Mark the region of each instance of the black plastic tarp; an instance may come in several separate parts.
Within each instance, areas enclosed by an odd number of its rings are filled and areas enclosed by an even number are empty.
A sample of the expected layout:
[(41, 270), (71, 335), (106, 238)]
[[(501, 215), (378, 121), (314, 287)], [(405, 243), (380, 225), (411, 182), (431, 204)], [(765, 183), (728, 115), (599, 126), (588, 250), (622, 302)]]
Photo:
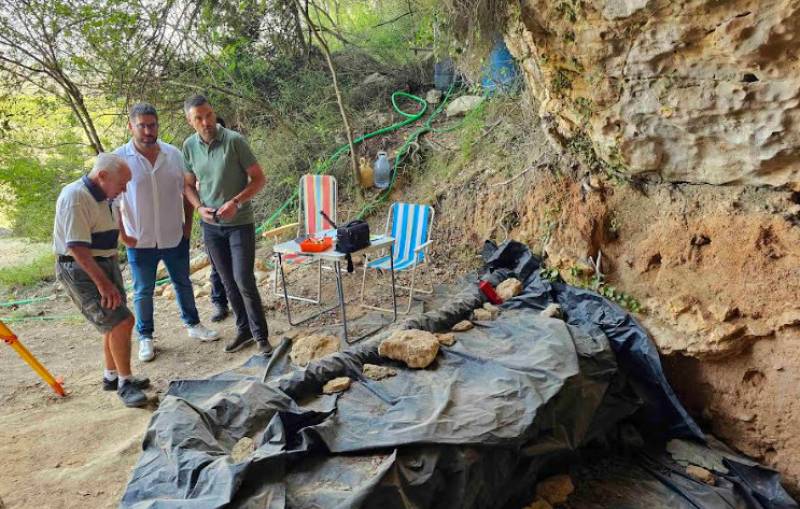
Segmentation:
[[(415, 508), (486, 508), (517, 507), (529, 500), (536, 477), (577, 454), (583, 446), (607, 434), (624, 419), (651, 423), (665, 435), (703, 437), (698, 428), (686, 413), (664, 379), (654, 346), (632, 317), (592, 293), (542, 281), (538, 276), (538, 261), (519, 243), (488, 250), (486, 279), (495, 284), (512, 274), (526, 281), (524, 294), (505, 303), (500, 317), (461, 334), (453, 347), (443, 347), (433, 366), (416, 371), (379, 357), (376, 348), (388, 331), (370, 341), (297, 370), (288, 360), (289, 343), (286, 339), (269, 360), (256, 356), (242, 367), (205, 380), (174, 381), (148, 427), (140, 457), (122, 500), (122, 507)], [(473, 284), (440, 309), (404, 323), (400, 327), (442, 330), (462, 319), (484, 299)], [(794, 507), (777, 482), (746, 478), (756, 472), (751, 468), (724, 488), (724, 500), (742, 500), (742, 486), (755, 486), (757, 507)], [(361, 375), (363, 363), (392, 365), (399, 375), (376, 382)], [(356, 380), (349, 390), (339, 395), (321, 395), (323, 383), (340, 375)], [(537, 310), (554, 301), (562, 304), (568, 320), (540, 317)], [(254, 451), (238, 462), (231, 457), (232, 448), (244, 437), (254, 440)], [(707, 507), (734, 507), (720, 503)]]

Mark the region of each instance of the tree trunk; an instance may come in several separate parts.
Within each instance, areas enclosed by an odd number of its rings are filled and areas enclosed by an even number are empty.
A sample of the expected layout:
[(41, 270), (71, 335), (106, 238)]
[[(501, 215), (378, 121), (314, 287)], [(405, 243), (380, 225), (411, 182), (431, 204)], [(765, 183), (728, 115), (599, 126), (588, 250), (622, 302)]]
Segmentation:
[(330, 71), (337, 100), (338, 105), (345, 129), (349, 147), (354, 186), (355, 186), (360, 196), (364, 197), (363, 189), (358, 185), (359, 179), (359, 172), (356, 160), (356, 156), (351, 129), (338, 84), (337, 76), (330, 53), (329, 49), (324, 39), (311, 20), (307, 12), (303, 11), (299, 0), (295, 0), (298, 7), (303, 13), (309, 28), (320, 44)]

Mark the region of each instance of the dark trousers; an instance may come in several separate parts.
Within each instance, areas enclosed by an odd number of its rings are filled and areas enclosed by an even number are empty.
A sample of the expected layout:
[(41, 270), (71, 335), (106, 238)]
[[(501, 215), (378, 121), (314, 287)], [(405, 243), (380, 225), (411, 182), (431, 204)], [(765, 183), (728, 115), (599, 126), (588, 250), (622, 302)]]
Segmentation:
[[(212, 261), (211, 266), (210, 278), (211, 288), (210, 300), (218, 309), (227, 309), (228, 305), (227, 295), (226, 295), (224, 286), (217, 270)], [(210, 253), (209, 258), (210, 260)]]
[(255, 248), (255, 228), (253, 224), (234, 226), (211, 225), (203, 222), (204, 239), (208, 253), (222, 280), (230, 304), (235, 316), (238, 333), (249, 331), (257, 341), (266, 341), (268, 337), (268, 328), (254, 274)]

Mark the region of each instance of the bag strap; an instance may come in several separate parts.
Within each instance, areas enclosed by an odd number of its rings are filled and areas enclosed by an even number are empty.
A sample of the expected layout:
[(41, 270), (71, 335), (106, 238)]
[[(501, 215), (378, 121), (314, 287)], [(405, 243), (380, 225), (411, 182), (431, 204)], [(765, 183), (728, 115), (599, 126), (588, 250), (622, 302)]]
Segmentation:
[(353, 273), (354, 271), (354, 267), (351, 255), (350, 253), (345, 254), (345, 258), (347, 262), (347, 272), (349, 273)]

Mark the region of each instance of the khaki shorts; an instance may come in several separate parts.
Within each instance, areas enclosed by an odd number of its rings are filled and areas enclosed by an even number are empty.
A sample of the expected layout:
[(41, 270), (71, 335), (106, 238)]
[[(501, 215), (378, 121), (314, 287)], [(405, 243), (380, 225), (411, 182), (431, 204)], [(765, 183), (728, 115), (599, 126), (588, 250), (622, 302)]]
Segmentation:
[(56, 261), (56, 277), (64, 286), (72, 300), (87, 320), (91, 323), (103, 334), (109, 332), (117, 325), (133, 315), (126, 305), (126, 295), (122, 278), (118, 263), (115, 257), (107, 258), (94, 258), (98, 265), (121, 293), (122, 303), (115, 309), (104, 308), (101, 304), (101, 296), (95, 284), (79, 264), (75, 261)]

